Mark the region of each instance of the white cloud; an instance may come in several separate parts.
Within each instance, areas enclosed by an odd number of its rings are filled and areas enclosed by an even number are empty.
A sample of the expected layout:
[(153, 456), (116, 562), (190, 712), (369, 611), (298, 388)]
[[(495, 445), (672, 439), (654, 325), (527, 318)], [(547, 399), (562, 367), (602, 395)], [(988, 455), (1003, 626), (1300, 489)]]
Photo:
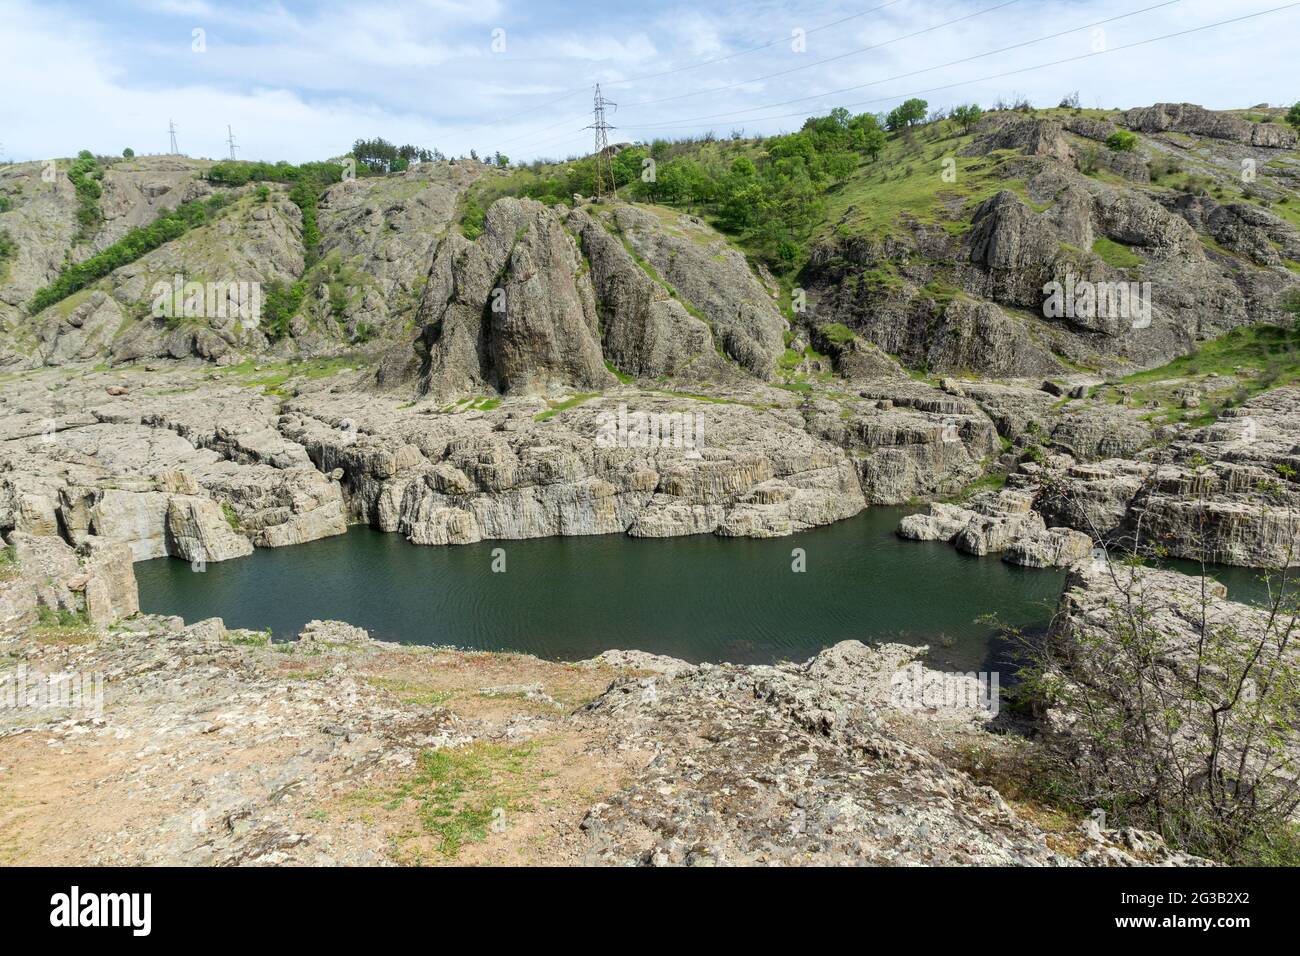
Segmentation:
[[(935, 106), (970, 100), (987, 103), (1019, 91), (1044, 106), (1077, 89), (1086, 105), (1129, 106), (1174, 99), (1223, 108), (1300, 97), (1300, 77), (1292, 50), (1300, 9), (1111, 54), (990, 80), (980, 78), (1090, 51), (1090, 29), (955, 66), (898, 76), (1149, 6), (1159, 0), (1032, 0), (860, 54), (845, 54), (989, 6), (987, 0), (909, 2), (809, 35), (806, 53), (794, 53), (784, 40), (794, 22), (809, 30), (861, 11), (861, 3), (830, 5), (812, 0), (727, 0), (704, 11), (694, 2), (647, 9), (641, 0), (579, 10), (561, 0), (426, 0), (373, 7), (333, 0), (290, 8), (275, 2), (216, 6), (197, 0), (144, 0), (123, 10), (0, 0), (0, 75), (5, 151), (15, 158), (39, 158), (86, 149), (162, 151), (169, 117), (178, 123), (181, 147), (196, 155), (222, 155), (226, 123), (232, 124), (247, 158), (303, 160), (337, 154), (359, 135), (377, 135), (441, 148), (451, 154), (499, 148), (517, 158), (585, 150), (591, 82), (607, 83), (621, 139), (743, 127), (752, 132), (797, 128), (803, 115), (862, 101), (855, 109), (882, 110), (911, 92), (956, 85), (922, 94)], [(1260, 9), (1271, 0), (1253, 0), (1246, 11), (1210, 0), (1186, 0), (1104, 28), (1111, 47)], [(207, 30), (207, 53), (190, 52), (191, 25)], [(491, 30), (506, 29), (507, 53), (491, 54)], [(721, 55), (729, 58), (694, 69), (680, 69)], [(731, 57), (778, 37), (784, 42)]]

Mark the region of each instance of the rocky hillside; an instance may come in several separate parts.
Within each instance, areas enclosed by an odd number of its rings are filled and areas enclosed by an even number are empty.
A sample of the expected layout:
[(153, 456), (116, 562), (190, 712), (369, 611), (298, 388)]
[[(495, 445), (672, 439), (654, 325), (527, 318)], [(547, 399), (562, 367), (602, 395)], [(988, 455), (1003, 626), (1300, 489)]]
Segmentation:
[[(212, 164), (173, 157), (94, 161), (90, 172), (75, 172), (75, 161), (0, 167), (1, 224), (16, 246), (0, 292), (0, 363), (16, 368), (75, 362), (119, 364), (192, 355), (229, 364), (260, 355), (319, 357), (357, 345), (382, 358), (379, 378), (388, 387), (412, 384), (441, 397), (604, 387), (617, 374), (642, 379), (800, 378), (829, 363), (846, 376), (879, 370), (888, 353), (913, 370), (1001, 377), (1052, 376), (1085, 369), (1113, 373), (1158, 365), (1238, 326), (1286, 321), (1286, 292), (1300, 284), (1300, 161), (1295, 132), (1270, 113), (1244, 115), (1164, 104), (1125, 112), (1064, 109), (990, 112), (968, 130), (951, 118), (893, 135), (875, 160), (862, 160), (820, 198), (825, 217), (812, 227), (806, 260), (782, 263), (784, 289), (762, 263), (707, 224), (714, 211), (644, 204), (537, 203), (516, 199), (557, 170), (507, 171), (466, 161), (426, 163), (399, 174), (342, 181), (323, 187), (308, 222), (281, 181), (232, 187), (208, 178)], [(33, 296), (60, 275), (164, 214), (215, 195), (223, 204), (199, 225), (30, 315)], [(252, 323), (205, 315), (153, 316), (154, 284), (178, 276), (201, 282), (253, 282), (292, 293)], [(1045, 315), (1045, 288), (1051, 283), (1150, 283), (1149, 314), (1141, 321), (1101, 314)], [(691, 147), (705, 164), (764, 155), (762, 142), (741, 140)], [(461, 222), (479, 199), (490, 204), (481, 224)], [(99, 198), (89, 203), (72, 179), (98, 182)], [(1131, 137), (1120, 150), (1110, 146), (1117, 133)], [(792, 309), (791, 286), (804, 294)]]
[[(0, 357), (6, 372), (0, 452), (0, 531), (122, 541), (136, 554), (219, 560), (336, 533), (358, 520), (426, 544), (587, 533), (783, 535), (846, 517), (873, 503), (934, 502), (929, 523), (916, 517), (902, 532), (1029, 564), (1066, 564), (1095, 544), (1116, 543), (1233, 564), (1272, 566), (1288, 553), (1297, 527), (1293, 415), (1300, 375), (1287, 298), (1299, 284), (1295, 133), (1272, 119), (1163, 106), (1121, 113), (1068, 110), (990, 113), (967, 131), (950, 119), (897, 134), (829, 191), (805, 262), (778, 276), (698, 213), (646, 203), (548, 203), (524, 198), (555, 169), (509, 171), (459, 160), (302, 189), (278, 181), (308, 168), (243, 166), (265, 179), (245, 182), (218, 166), (169, 157), (62, 163), (0, 167), (1, 223), (18, 250), (6, 267)], [(1078, 280), (1151, 283), (1150, 323), (1043, 315), (1044, 287)], [(701, 447), (607, 446), (602, 424), (629, 412), (698, 424)], [(753, 155), (764, 143), (738, 141), (680, 146), (715, 158)], [(260, 318), (240, 312), (238, 282), (261, 287)], [(96, 279), (86, 264), (124, 262)], [(160, 282), (172, 314), (155, 317)], [(26, 308), (79, 286), (31, 315)], [(1123, 132), (1131, 149), (1108, 147)]]

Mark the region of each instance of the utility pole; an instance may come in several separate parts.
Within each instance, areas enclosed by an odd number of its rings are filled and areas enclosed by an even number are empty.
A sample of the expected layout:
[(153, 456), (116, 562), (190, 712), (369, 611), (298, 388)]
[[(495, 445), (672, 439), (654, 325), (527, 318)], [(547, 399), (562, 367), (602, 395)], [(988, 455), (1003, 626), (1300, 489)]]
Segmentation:
[(598, 202), (602, 195), (602, 185), (603, 181), (602, 162), (608, 171), (613, 198), (617, 199), (616, 183), (612, 165), (612, 157), (609, 153), (607, 131), (616, 128), (606, 122), (605, 109), (608, 105), (617, 108), (617, 104), (604, 99), (599, 84), (595, 84), (594, 98), (594, 123), (586, 128), (595, 130), (595, 197)]
[(228, 125), (228, 135), (229, 157), (232, 161), (236, 159), (235, 153), (237, 148), (230, 125)]
[(177, 144), (175, 122), (169, 119), (170, 153), (171, 155), (179, 155), (179, 150)]

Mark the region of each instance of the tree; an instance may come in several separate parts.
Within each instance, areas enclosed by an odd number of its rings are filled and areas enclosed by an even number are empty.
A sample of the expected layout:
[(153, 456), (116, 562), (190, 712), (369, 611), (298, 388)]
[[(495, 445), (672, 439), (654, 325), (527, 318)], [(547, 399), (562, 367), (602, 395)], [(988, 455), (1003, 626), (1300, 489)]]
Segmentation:
[(924, 100), (916, 98), (907, 100), (888, 114), (886, 124), (890, 130), (895, 131), (911, 127), (923, 121), (927, 115), (928, 109), (928, 103)]
[[(1300, 724), (1300, 691), (1294, 645), (1300, 634), (1300, 611), (1294, 557), (1290, 549), (1266, 575), (1267, 602), (1251, 608), (1228, 603), (1205, 573), (1205, 563), (1215, 552), (1214, 529), (1203, 521), (1180, 544), (1186, 556), (1202, 562), (1201, 577), (1144, 567), (1147, 556), (1166, 557), (1167, 552), (1138, 516), (1131, 531), (1113, 539), (1080, 574), (1086, 587), (1079, 594), (1081, 613), (1064, 612), (1046, 636), (1020, 639), (1030, 664), (1020, 673), (1029, 700), (1060, 715), (1043, 738), (1045, 763), (1035, 769), (1044, 791), (1066, 806), (1103, 808), (1111, 825), (1154, 829), (1181, 847), (1228, 862), (1246, 862), (1262, 848), (1294, 852), (1293, 818), (1300, 801), (1294, 745)], [(1297, 518), (1277, 482), (1262, 481), (1244, 494), (1285, 521)], [(1081, 513), (1068, 480), (1049, 478), (1042, 491), (1046, 505)], [(1154, 465), (1170, 464), (1171, 453), (1164, 452)], [(1104, 540), (1098, 528), (1090, 527), (1094, 540)]]
[(847, 180), (856, 168), (859, 161), (853, 153), (848, 151), (839, 151), (826, 157), (825, 164), (828, 175), (837, 183), (842, 183)]
[(983, 110), (976, 104), (965, 104), (956, 107), (952, 110), (951, 117), (962, 126), (964, 133), (969, 132), (970, 128), (977, 123), (982, 116)]
[(380, 173), (405, 170), (414, 161), (425, 162), (443, 158), (439, 151), (407, 144), (399, 147), (381, 137), (370, 140), (358, 139), (354, 143), (350, 154), (357, 160), (360, 171), (364, 173), (371, 172)]
[(135, 155), (133, 148), (127, 147), (122, 152), (123, 157), (128, 159), (133, 158)]
[(850, 147), (874, 162), (886, 144), (886, 136), (875, 114), (863, 113), (853, 118), (849, 124)]
[(1286, 122), (1300, 130), (1300, 101), (1297, 101), (1290, 109), (1286, 116)]
[(1113, 151), (1120, 152), (1131, 152), (1136, 148), (1137, 142), (1137, 136), (1130, 132), (1122, 130), (1117, 130), (1108, 137), (1105, 141), (1105, 145)]

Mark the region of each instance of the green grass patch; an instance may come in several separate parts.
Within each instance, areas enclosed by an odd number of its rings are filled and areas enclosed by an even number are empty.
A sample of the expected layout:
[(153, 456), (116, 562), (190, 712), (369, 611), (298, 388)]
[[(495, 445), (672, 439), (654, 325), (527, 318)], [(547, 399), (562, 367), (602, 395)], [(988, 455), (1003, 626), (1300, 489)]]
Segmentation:
[(1102, 236), (1093, 243), (1092, 250), (1105, 262), (1114, 267), (1122, 269), (1133, 269), (1140, 268), (1143, 263), (1143, 259), (1132, 251), (1129, 247)]
[(232, 506), (228, 503), (222, 503), (221, 507), (224, 517), (228, 524), (233, 530), (237, 531), (241, 530), (241, 522), (238, 515)]
[(454, 695), (449, 691), (438, 691), (417, 683), (397, 678), (373, 677), (366, 677), (367, 684), (387, 691), (395, 695), (403, 706), (438, 706), (450, 700)]
[(619, 382), (625, 385), (630, 384), (636, 381), (636, 377), (619, 371), (610, 360), (605, 360), (604, 364), (607, 370), (617, 378)]
[(225, 639), (230, 644), (239, 646), (262, 647), (267, 647), (271, 645), (271, 633), (269, 629), (262, 632), (238, 634), (228, 634)]
[[(1288, 329), (1276, 326), (1260, 325), (1237, 329), (1217, 339), (1203, 343), (1197, 351), (1158, 368), (1129, 375), (1115, 383), (1133, 389), (1130, 400), (1140, 405), (1156, 402), (1150, 418), (1171, 423), (1181, 421), (1194, 425), (1207, 424), (1217, 419), (1224, 409), (1238, 406), (1264, 391), (1278, 387), (1300, 384), (1300, 327)], [(1199, 407), (1188, 409), (1180, 407), (1177, 392), (1189, 386), (1201, 388), (1203, 397)], [(1119, 401), (1120, 395), (1103, 386), (1097, 393), (1113, 401)], [(1215, 379), (1228, 379), (1222, 387)]]
[(41, 606), (38, 610), (38, 620), (33, 632), (38, 641), (50, 643), (71, 644), (85, 643), (96, 638), (97, 634), (84, 611), (72, 611)]
[[(388, 811), (413, 806), (422, 833), (432, 838), (437, 851), (447, 857), (455, 857), (465, 843), (483, 840), (496, 820), (505, 821), (506, 815), (531, 809), (527, 802), (535, 786), (529, 775), (535, 752), (535, 744), (510, 745), (476, 743), (461, 748), (423, 751), (410, 778), (372, 801), (382, 803)], [(397, 855), (402, 858), (411, 840), (420, 835), (407, 833), (397, 837)]]
[(18, 576), (19, 570), (19, 564), (15, 547), (11, 545), (7, 545), (0, 549), (0, 582), (10, 580)]
[(549, 408), (535, 416), (535, 421), (543, 421), (551, 419), (561, 412), (579, 405), (599, 395), (599, 393), (580, 393), (569, 398), (558, 402), (548, 402)]

